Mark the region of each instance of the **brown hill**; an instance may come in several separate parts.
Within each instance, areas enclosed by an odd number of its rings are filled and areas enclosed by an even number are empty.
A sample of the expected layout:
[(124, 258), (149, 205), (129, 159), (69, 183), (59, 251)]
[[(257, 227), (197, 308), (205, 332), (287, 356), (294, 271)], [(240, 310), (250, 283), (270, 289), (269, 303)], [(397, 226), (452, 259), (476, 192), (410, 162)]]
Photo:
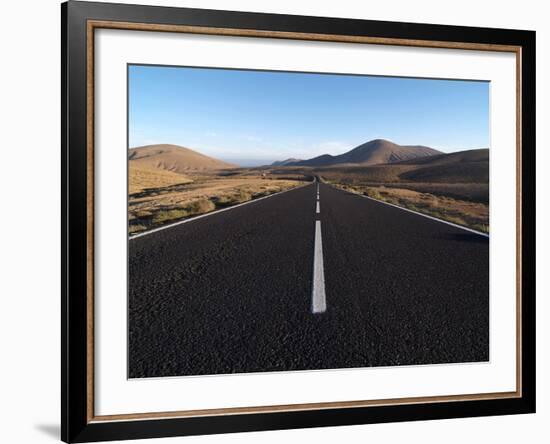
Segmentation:
[(138, 166), (143, 168), (169, 171), (180, 174), (187, 173), (191, 171), (214, 170), (234, 168), (237, 166), (199, 153), (191, 149), (175, 145), (165, 144), (159, 144), (133, 148), (129, 150), (129, 157), (130, 165)]
[(357, 165), (338, 165), (315, 168), (316, 172), (327, 181), (342, 184), (366, 186), (380, 186), (404, 188), (423, 193), (427, 193), (488, 204), (489, 197), (489, 149), (478, 149), (431, 156), (393, 163), (367, 166)]
[(442, 183), (488, 183), (489, 179), (489, 149), (479, 149), (477, 150), (470, 150), (435, 156), (425, 159), (418, 159), (406, 162), (402, 162), (403, 165), (416, 165), (414, 169), (402, 173), (398, 176), (403, 181)]
[(489, 157), (489, 151), (486, 147), (485, 149), (474, 149), (454, 152), (452, 153), (443, 153), (429, 157), (413, 159), (400, 162), (402, 164), (410, 164), (419, 165), (426, 164), (437, 165), (461, 162), (469, 162), (488, 161)]
[(441, 154), (440, 151), (424, 146), (406, 146), (398, 145), (385, 139), (375, 139), (359, 146), (343, 154), (335, 156), (327, 154), (310, 159), (294, 163), (291, 165), (302, 166), (310, 166), (314, 167), (340, 165), (361, 165), (365, 166), (370, 165), (394, 163), (408, 160)]
[(489, 149), (478, 149), (445, 154), (439, 154), (391, 163), (371, 165), (332, 165), (317, 169), (321, 174), (336, 173), (375, 182), (426, 182), (449, 183), (488, 183), (489, 167)]
[(130, 194), (139, 193), (148, 189), (160, 188), (192, 182), (190, 178), (181, 174), (166, 170), (144, 167), (131, 162), (129, 166), (129, 180), (128, 185)]

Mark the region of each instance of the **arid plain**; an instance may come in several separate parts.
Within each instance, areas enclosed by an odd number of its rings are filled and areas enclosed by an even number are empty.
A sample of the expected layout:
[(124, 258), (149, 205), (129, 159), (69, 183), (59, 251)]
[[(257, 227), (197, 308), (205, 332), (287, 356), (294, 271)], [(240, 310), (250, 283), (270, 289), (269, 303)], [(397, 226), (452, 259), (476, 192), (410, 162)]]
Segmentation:
[(138, 233), (167, 224), (259, 198), (300, 186), (316, 177), (322, 182), (347, 191), (364, 195), (483, 232), (489, 233), (489, 149), (466, 150), (447, 154), (425, 146), (401, 146), (384, 139), (375, 139), (339, 155), (328, 154), (305, 160), (292, 158), (257, 167), (242, 167), (207, 156), (189, 148), (173, 145), (151, 145), (129, 149), (129, 234)]

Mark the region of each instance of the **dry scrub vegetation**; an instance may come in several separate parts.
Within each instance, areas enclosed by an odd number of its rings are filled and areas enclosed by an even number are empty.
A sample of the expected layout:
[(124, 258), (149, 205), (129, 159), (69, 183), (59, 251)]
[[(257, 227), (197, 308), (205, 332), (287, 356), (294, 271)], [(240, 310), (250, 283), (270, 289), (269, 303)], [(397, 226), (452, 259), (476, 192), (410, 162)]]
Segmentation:
[(396, 163), (365, 166), (346, 166), (321, 168), (317, 171), (325, 181), (341, 188), (368, 196), (477, 230), (489, 233), (489, 149), (478, 149), (422, 157)]
[(427, 193), (404, 188), (381, 186), (373, 186), (341, 184), (333, 184), (344, 190), (365, 195), (375, 199), (394, 204), (402, 207), (483, 232), (489, 233), (489, 206), (483, 202), (476, 202), (468, 200), (458, 199), (444, 195), (441, 190), (437, 190), (437, 184), (424, 184), (428, 189), (429, 185), (438, 191), (438, 194)]
[(157, 182), (148, 180), (152, 176), (144, 175), (142, 171), (130, 168), (129, 220), (129, 233), (136, 233), (179, 220), (207, 213), (217, 209), (223, 208), (293, 188), (303, 184), (304, 176), (296, 175), (280, 177), (276, 175), (258, 173), (257, 171), (244, 169), (227, 171), (191, 173), (184, 176), (167, 171), (163, 171)]
[(171, 171), (147, 168), (130, 163), (129, 168), (129, 193), (133, 194), (141, 192), (147, 189), (156, 188), (160, 188), (178, 184), (183, 184), (193, 182), (190, 178), (184, 175), (175, 173)]

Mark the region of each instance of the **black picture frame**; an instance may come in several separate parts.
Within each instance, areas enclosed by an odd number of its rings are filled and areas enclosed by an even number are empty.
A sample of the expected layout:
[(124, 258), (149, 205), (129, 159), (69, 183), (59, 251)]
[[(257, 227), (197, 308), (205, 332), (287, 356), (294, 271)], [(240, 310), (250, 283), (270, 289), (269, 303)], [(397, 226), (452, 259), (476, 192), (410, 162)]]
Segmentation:
[[(528, 413), (535, 412), (535, 91), (535, 32), (527, 31), (300, 16), (70, 1), (61, 5), (62, 102), (62, 176), (62, 312), (61, 439), (66, 442), (82, 442), (300, 428)], [(89, 289), (89, 242), (88, 224), (89, 218), (87, 173), (90, 165), (86, 150), (89, 142), (87, 96), (87, 23), (91, 20), (252, 30), (325, 35), (472, 43), (491, 45), (512, 45), (521, 48), (521, 215), (521, 305), (520, 309), (521, 395), (513, 398), (395, 404), (355, 407), (328, 408), (316, 410), (242, 413), (225, 415), (108, 421), (96, 421), (90, 416), (89, 375), (93, 370), (89, 365), (90, 314), (87, 296)]]

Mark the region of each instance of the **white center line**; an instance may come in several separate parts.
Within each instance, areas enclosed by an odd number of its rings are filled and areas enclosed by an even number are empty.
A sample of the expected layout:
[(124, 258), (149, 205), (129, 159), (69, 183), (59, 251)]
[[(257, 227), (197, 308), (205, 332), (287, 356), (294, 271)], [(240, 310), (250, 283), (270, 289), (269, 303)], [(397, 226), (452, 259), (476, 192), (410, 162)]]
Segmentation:
[(323, 256), (322, 246), (321, 221), (316, 221), (315, 235), (314, 256), (313, 282), (312, 299), (312, 313), (322, 313), (326, 311), (326, 301), (324, 275)]
[(316, 203), (316, 213), (320, 213), (320, 203), (318, 200)]

